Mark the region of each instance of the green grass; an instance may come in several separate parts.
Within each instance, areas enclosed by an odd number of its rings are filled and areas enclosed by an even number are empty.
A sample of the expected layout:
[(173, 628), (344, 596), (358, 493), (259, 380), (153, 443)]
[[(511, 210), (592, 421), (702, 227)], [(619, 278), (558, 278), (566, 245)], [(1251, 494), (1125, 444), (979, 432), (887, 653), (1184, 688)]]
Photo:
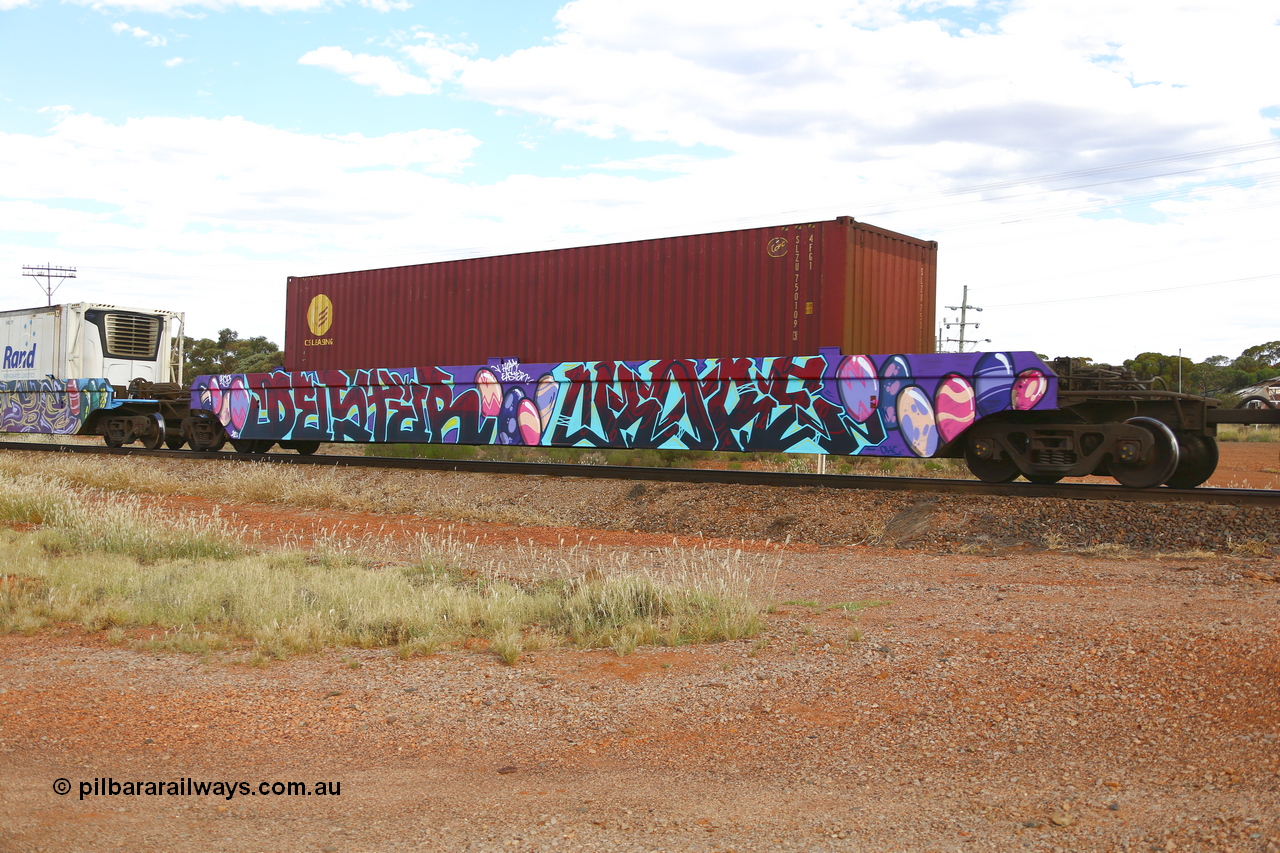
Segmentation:
[[(653, 467), (692, 467), (696, 461), (716, 455), (708, 451), (653, 449), (613, 449), (505, 446), (492, 445), (391, 444), (387, 445), (367, 445), (364, 453), (369, 456), (382, 456), (439, 459), (474, 459), (494, 461), (545, 462), (564, 464), (586, 464)], [(739, 454), (718, 454), (726, 456), (739, 456)]]
[(855, 614), (860, 610), (887, 605), (891, 602), (876, 600), (856, 601), (837, 604), (825, 604), (813, 599), (793, 599), (782, 602), (782, 606), (794, 606), (810, 608), (812, 610), (841, 610), (848, 614)]
[(589, 549), (562, 549), (558, 557), (528, 549), (477, 567), (475, 552), (456, 542), (423, 540), (415, 561), (388, 569), (386, 560), (323, 542), (309, 551), (253, 551), (219, 519), (177, 516), (116, 495), (74, 491), (57, 482), (30, 475), (0, 486), (0, 519), (37, 526), (31, 530), (0, 530), (0, 631), (30, 633), (61, 623), (77, 623), (89, 631), (106, 631), (113, 645), (133, 638), (153, 647), (200, 653), (230, 649), (250, 650), (255, 664), (332, 647), (395, 647), (405, 656), (459, 646), (487, 648), (506, 663), (515, 663), (525, 650), (558, 646), (612, 649), (623, 656), (641, 645), (676, 645), (738, 639), (758, 634), (764, 624), (740, 556), (696, 549), (666, 549), (652, 558), (652, 570), (629, 570), (630, 557)]
[(166, 559), (228, 558), (245, 553), (245, 549), (218, 518), (177, 517), (146, 507), (138, 498), (76, 493), (60, 483), (33, 474), (8, 481), (0, 491), (0, 519), (44, 526), (39, 536), (41, 547), (52, 553), (83, 553), (94, 552), (125, 555), (145, 564)]
[[(529, 508), (476, 500), (473, 493), (453, 494), (429, 476), (374, 476), (353, 469), (328, 470), (322, 477), (311, 471), (267, 463), (224, 465), (217, 463), (185, 462), (178, 477), (170, 466), (140, 463), (131, 459), (66, 454), (34, 460), (25, 454), (0, 454), (0, 482), (17, 481), (30, 476), (34, 465), (43, 480), (88, 494), (107, 493), (135, 495), (193, 495), (230, 502), (258, 502), (312, 509), (337, 509), (364, 512), (416, 513), (455, 520), (523, 524), (562, 524), (566, 521)], [(0, 503), (22, 499), (16, 495), (10, 498), (0, 496)]]
[(477, 455), (477, 447), (472, 445), (446, 444), (387, 444), (383, 445), (365, 445), (365, 456), (376, 456), (402, 458), (416, 458), (457, 460), (474, 459)]
[(583, 648), (614, 648), (621, 656), (641, 645), (677, 645), (735, 639), (756, 635), (764, 626), (758, 609), (747, 597), (711, 588), (670, 584), (645, 575), (607, 576), (595, 579), (548, 580), (529, 585), (447, 571), (432, 576), (416, 566), (394, 571), (374, 571), (358, 563), (325, 564), (304, 553), (262, 553), (228, 558), (166, 559), (147, 565), (121, 553), (51, 553), (46, 535), (1, 531), (0, 544), (9, 572), (0, 582), (0, 629), (26, 632), (65, 622), (79, 623), (89, 630), (152, 629), (151, 643), (183, 651), (203, 651), (245, 644), (271, 658), (332, 647), (407, 647), (410, 653), (481, 640), (502, 660), (513, 664), (526, 649), (567, 645)]
[(1270, 425), (1230, 425), (1219, 427), (1216, 439), (1220, 442), (1280, 442), (1280, 426)]
[[(364, 453), (369, 456), (415, 457), (419, 458), (541, 462), (663, 468), (689, 468), (702, 464), (736, 470), (751, 467), (795, 473), (817, 472), (817, 458), (812, 454), (802, 454), (666, 449), (626, 449), (418, 444), (365, 445)], [(962, 459), (914, 459), (883, 457), (851, 457), (827, 456), (826, 472), (834, 474), (845, 474), (956, 478), (970, 476)]]
[(879, 600), (866, 600), (864, 601), (855, 601), (834, 605), (832, 609), (838, 609), (850, 614), (855, 614), (861, 610), (888, 605), (891, 602)]

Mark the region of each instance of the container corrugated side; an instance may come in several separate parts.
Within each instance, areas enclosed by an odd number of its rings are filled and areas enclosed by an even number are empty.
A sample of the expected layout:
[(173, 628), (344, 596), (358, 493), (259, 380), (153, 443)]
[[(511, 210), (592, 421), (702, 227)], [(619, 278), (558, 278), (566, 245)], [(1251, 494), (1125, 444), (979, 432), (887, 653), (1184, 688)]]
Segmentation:
[[(851, 334), (847, 317), (853, 297), (863, 294), (861, 311), (877, 312), (903, 282), (854, 281), (852, 233), (867, 227), (848, 218), (825, 222), (742, 230), (289, 279), (286, 326), (287, 366), (291, 371), (486, 361), (494, 357), (514, 357), (526, 362), (806, 355), (826, 345), (871, 352), (870, 342), (890, 340), (889, 351), (920, 351), (926, 340), (920, 333), (919, 265), (910, 269), (884, 261), (871, 275), (909, 276), (911, 321), (895, 321), (873, 334)], [(319, 298), (331, 302), (327, 328), (308, 324), (308, 310)], [(902, 252), (878, 247), (863, 251), (868, 257), (894, 259)], [(921, 255), (937, 245), (895, 235)], [(928, 351), (932, 350), (932, 291), (926, 327)], [(873, 231), (888, 247), (891, 232)]]
[(846, 255), (851, 265), (851, 298), (846, 307), (846, 337), (843, 344), (846, 352), (932, 352), (935, 347), (936, 287), (936, 245), (857, 222), (846, 234), (851, 244)]

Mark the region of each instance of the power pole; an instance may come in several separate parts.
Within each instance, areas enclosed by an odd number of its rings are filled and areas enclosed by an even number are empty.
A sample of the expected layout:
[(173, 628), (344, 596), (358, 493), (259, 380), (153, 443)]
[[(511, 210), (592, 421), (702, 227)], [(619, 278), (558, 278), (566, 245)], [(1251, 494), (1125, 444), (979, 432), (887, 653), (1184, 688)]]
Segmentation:
[(57, 290), (65, 279), (76, 277), (76, 268), (53, 267), (47, 264), (43, 267), (23, 265), (23, 276), (36, 278), (38, 282), (42, 277), (44, 281), (40, 288), (45, 291), (47, 298), (47, 305), (51, 306), (53, 293)]
[(980, 311), (984, 309), (968, 304), (967, 285), (963, 287), (962, 305), (958, 306), (946, 306), (949, 310), (960, 311), (959, 319), (950, 321), (944, 323), (944, 328), (949, 329), (954, 326), (959, 326), (959, 338), (945, 338), (943, 342), (953, 342), (958, 344), (957, 352), (965, 353), (967, 344), (973, 344), (990, 342), (990, 339), (983, 339), (979, 341), (971, 341), (966, 339), (966, 327), (971, 326), (977, 330), (980, 324), (967, 321), (967, 311)]

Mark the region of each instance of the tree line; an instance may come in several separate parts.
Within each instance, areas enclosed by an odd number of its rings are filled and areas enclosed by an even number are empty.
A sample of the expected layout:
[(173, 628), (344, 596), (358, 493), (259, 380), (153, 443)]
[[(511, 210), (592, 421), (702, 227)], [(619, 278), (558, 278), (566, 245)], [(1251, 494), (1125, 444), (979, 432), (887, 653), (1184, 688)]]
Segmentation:
[(1222, 355), (1212, 356), (1201, 362), (1195, 362), (1188, 358), (1152, 352), (1146, 352), (1124, 362), (1124, 367), (1132, 370), (1141, 378), (1160, 377), (1170, 389), (1178, 390), (1179, 368), (1181, 372), (1181, 386), (1184, 392), (1219, 398), (1234, 398), (1240, 390), (1277, 377), (1280, 373), (1280, 340), (1248, 347), (1235, 359)]
[(269, 372), (284, 365), (284, 353), (277, 344), (262, 336), (241, 339), (235, 330), (225, 328), (220, 330), (216, 339), (184, 337), (184, 376), (188, 382), (195, 376), (241, 373), (256, 373)]

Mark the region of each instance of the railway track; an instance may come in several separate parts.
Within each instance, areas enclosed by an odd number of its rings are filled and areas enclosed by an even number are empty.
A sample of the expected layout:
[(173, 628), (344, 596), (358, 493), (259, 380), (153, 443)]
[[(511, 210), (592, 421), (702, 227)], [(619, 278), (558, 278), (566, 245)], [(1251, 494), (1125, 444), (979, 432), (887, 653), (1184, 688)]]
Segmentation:
[(111, 447), (83, 444), (58, 445), (0, 441), (0, 450), (207, 460), (320, 466), (377, 468), (646, 481), (754, 485), (794, 488), (821, 488), (1030, 497), (1160, 503), (1190, 503), (1280, 507), (1280, 490), (1200, 488), (1185, 490), (1165, 488), (1137, 489), (1116, 485), (1085, 483), (1040, 484), (1021, 482), (995, 484), (974, 480), (792, 473), (683, 468), (657, 468), (553, 463), (314, 455), (149, 450), (139, 447)]

